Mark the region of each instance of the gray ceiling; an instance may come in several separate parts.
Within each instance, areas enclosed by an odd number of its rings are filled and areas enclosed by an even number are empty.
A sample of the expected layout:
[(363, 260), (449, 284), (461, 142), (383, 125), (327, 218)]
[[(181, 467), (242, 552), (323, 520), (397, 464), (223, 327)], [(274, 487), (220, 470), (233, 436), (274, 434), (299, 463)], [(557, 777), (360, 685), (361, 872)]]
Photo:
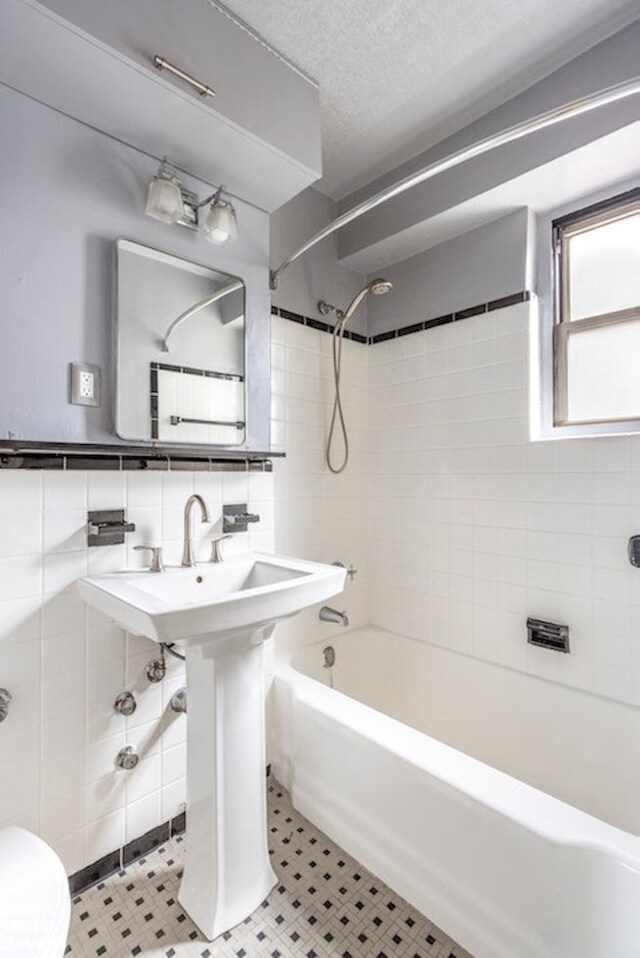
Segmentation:
[(270, 44), (321, 83), (324, 165), (325, 174), (318, 187), (338, 199), (413, 156), (507, 100), (586, 49), (637, 18), (640, 12), (639, 0), (224, 0), (225, 5), (264, 37)]

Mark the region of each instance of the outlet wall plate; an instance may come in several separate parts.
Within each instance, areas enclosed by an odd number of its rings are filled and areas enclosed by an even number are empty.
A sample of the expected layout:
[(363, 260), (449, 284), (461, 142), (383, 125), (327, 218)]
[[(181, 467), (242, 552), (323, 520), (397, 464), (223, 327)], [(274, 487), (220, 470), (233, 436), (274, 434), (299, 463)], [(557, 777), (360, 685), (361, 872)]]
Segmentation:
[(75, 362), (69, 364), (69, 385), (70, 393), (69, 402), (72, 404), (97, 407), (101, 405), (102, 397), (101, 367), (93, 364)]

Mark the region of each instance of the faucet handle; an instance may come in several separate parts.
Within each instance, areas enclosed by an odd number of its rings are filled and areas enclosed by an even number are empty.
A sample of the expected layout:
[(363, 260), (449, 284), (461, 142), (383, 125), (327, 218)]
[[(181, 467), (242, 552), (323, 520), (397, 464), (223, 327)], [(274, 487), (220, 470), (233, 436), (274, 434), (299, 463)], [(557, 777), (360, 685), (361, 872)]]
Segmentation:
[(147, 550), (151, 552), (151, 559), (149, 569), (150, 572), (157, 573), (163, 572), (165, 568), (163, 563), (162, 554), (162, 547), (146, 545), (138, 545), (133, 547), (135, 551)]
[(211, 538), (212, 548), (209, 562), (214, 563), (219, 563), (223, 561), (223, 557), (221, 549), (221, 543), (223, 540), (233, 538), (232, 534), (224, 534), (212, 537)]

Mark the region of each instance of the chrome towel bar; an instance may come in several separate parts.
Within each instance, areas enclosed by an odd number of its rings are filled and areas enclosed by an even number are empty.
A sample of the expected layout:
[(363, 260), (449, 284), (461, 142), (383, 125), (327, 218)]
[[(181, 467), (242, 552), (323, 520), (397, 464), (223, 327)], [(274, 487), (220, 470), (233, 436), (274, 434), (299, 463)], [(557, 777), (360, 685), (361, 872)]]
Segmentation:
[(177, 426), (181, 424), (197, 424), (217, 426), (226, 426), (233, 427), (239, 430), (245, 428), (245, 422), (241, 421), (221, 421), (205, 419), (191, 418), (187, 418), (175, 415), (170, 416), (170, 425)]

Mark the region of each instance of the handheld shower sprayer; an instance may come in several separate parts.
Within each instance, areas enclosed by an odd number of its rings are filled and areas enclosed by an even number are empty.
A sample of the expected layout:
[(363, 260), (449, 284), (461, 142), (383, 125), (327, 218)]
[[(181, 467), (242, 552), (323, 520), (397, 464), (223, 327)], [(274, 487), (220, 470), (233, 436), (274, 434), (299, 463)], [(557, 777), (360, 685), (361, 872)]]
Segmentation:
[[(326, 316), (332, 313), (336, 316), (332, 339), (333, 366), (335, 393), (332, 414), (327, 441), (325, 460), (330, 471), (335, 474), (339, 474), (345, 469), (349, 459), (349, 439), (342, 405), (341, 392), (341, 374), (342, 350), (345, 326), (368, 294), (383, 295), (393, 289), (393, 285), (390, 281), (380, 278), (376, 278), (356, 294), (345, 311), (339, 309), (323, 301), (318, 302), (318, 308), (321, 314)], [(336, 427), (338, 423), (343, 439), (344, 450), (342, 460), (338, 466), (333, 463), (332, 449)]]

